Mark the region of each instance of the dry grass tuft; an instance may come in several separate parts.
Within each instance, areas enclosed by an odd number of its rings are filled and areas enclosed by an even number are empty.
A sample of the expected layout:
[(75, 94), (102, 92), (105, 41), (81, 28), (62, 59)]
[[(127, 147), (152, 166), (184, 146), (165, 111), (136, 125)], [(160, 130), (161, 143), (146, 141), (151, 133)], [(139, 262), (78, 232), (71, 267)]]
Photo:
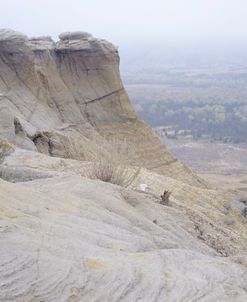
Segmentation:
[(13, 152), (14, 151), (14, 147), (6, 140), (4, 139), (0, 139), (0, 162), (2, 162), (6, 156)]
[(90, 144), (94, 144), (94, 150), (96, 150), (92, 156), (93, 165), (91, 170), (88, 174), (88, 177), (92, 179), (98, 179), (105, 182), (108, 182), (127, 187), (134, 179), (137, 173), (133, 173), (132, 169), (128, 168), (126, 164), (132, 156), (134, 150), (130, 148), (126, 141), (120, 141), (115, 139), (107, 140), (105, 139), (99, 143), (99, 142), (93, 140)]

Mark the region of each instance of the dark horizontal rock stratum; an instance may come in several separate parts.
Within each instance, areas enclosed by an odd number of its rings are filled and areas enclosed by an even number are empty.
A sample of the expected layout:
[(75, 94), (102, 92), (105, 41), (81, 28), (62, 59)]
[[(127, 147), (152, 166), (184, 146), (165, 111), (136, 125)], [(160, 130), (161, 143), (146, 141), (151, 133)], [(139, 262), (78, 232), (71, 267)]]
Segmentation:
[(88, 149), (93, 136), (99, 136), (102, 140), (109, 139), (126, 140), (132, 151), (129, 160), (131, 164), (145, 167), (152, 170), (184, 181), (196, 185), (201, 185), (200, 181), (180, 162), (171, 155), (149, 127), (138, 117), (131, 104), (120, 77), (119, 68), (119, 55), (116, 47), (107, 41), (95, 38), (85, 32), (64, 33), (60, 35), (60, 40), (56, 43), (49, 37), (31, 38), (11, 30), (0, 30), (0, 135), (22, 148), (39, 151), (52, 156), (85, 160), (90, 160), (85, 150), (85, 145)]

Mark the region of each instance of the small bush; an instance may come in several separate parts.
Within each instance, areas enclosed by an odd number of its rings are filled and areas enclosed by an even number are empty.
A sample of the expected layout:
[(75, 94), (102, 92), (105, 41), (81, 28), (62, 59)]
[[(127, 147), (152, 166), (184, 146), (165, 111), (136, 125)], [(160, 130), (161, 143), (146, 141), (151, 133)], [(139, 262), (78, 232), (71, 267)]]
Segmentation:
[(129, 177), (128, 172), (128, 168), (124, 166), (115, 164), (116, 163), (111, 163), (105, 160), (101, 160), (103, 161), (93, 163), (93, 167), (91, 173), (91, 178), (96, 179), (98, 179), (102, 181), (120, 185), (125, 186), (127, 185)]
[(97, 163), (93, 163), (93, 165), (92, 178), (99, 179), (105, 182), (111, 182), (113, 178), (114, 174), (114, 166), (109, 163), (99, 162), (95, 162)]
[(0, 139), (0, 162), (2, 162), (6, 156), (13, 152), (14, 150), (13, 146), (6, 140), (2, 139)]
[(95, 141), (92, 143), (95, 147), (96, 152), (94, 154), (92, 159), (93, 163), (91, 171), (89, 171), (88, 177), (92, 179), (98, 179), (102, 181), (120, 185), (126, 187), (134, 180), (136, 173), (132, 173), (134, 172), (125, 165), (130, 157), (131, 159), (130, 153), (133, 152), (125, 141), (122, 142), (115, 139), (111, 140), (105, 140), (99, 144)]

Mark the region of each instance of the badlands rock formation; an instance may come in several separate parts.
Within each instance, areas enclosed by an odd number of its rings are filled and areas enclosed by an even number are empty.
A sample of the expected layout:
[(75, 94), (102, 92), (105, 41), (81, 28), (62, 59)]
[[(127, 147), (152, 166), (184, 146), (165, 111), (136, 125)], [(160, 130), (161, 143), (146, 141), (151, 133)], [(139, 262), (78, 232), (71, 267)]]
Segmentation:
[[(5, 157), (0, 165), (0, 302), (106, 301), (147, 302), (179, 301), (183, 302), (202, 301), (247, 302), (247, 219), (241, 214), (244, 204), (239, 203), (234, 193), (210, 189), (188, 169), (170, 154), (148, 126), (138, 118), (123, 87), (119, 73), (119, 59), (117, 49), (106, 41), (93, 38), (90, 34), (82, 32), (60, 34), (60, 41), (56, 43), (47, 37), (29, 39), (24, 35), (8, 30), (0, 30), (0, 137), (11, 143), (15, 151)], [(91, 161), (97, 153), (103, 157), (109, 150), (102, 151), (99, 145), (105, 146), (107, 141), (111, 143), (112, 139), (127, 143), (132, 151), (125, 157), (130, 181), (124, 187), (87, 178), (94, 165)], [(172, 192), (169, 204), (161, 205), (160, 196), (165, 189)], [(141, 189), (143, 184), (147, 187), (145, 193)]]
[[(17, 146), (41, 152), (52, 156), (67, 157), (82, 160), (91, 160), (88, 141), (96, 137), (100, 140), (110, 139), (125, 140), (135, 151), (129, 159), (130, 164), (143, 166), (154, 171), (166, 174), (191, 183), (199, 183), (198, 179), (180, 162), (175, 159), (165, 148), (149, 127), (139, 119), (130, 102), (122, 83), (119, 73), (119, 59), (117, 48), (107, 41), (93, 38), (90, 34), (81, 32), (60, 34), (60, 39), (56, 44), (48, 37), (29, 39), (23, 35), (12, 31), (0, 30), (0, 115), (2, 136), (6, 137)], [(95, 146), (91, 147), (95, 153)]]

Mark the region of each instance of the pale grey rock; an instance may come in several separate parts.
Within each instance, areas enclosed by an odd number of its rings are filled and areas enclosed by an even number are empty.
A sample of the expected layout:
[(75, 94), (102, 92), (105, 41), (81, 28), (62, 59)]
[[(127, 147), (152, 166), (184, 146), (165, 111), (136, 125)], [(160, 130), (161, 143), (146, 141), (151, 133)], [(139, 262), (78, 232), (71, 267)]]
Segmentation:
[(42, 178), (46, 178), (53, 177), (57, 174), (55, 173), (49, 173), (34, 169), (26, 167), (10, 167), (2, 165), (0, 167), (0, 178), (7, 181), (14, 182), (23, 182), (30, 181)]
[(62, 33), (59, 35), (59, 39), (62, 40), (89, 40), (87, 39), (92, 38), (92, 35), (90, 33), (81, 31), (78, 31), (74, 32), (68, 32)]
[(25, 43), (28, 41), (28, 37), (18, 32), (12, 30), (6, 29), (0, 29), (0, 52), (4, 52), (6, 54), (11, 54), (9, 55), (16, 54), (17, 54), (24, 51), (27, 51), (27, 49), (25, 49)]
[(113, 54), (117, 52), (117, 47), (105, 40), (95, 38), (86, 33), (80, 33), (74, 32), (76, 33), (67, 33), (59, 35), (60, 39), (61, 40), (56, 43), (56, 51), (58, 52), (77, 51), (83, 51), (83, 56), (88, 56), (86, 52), (90, 52), (89, 56), (94, 56), (101, 53), (102, 54), (108, 55), (112, 52)]
[[(241, 210), (236, 204), (235, 200), (236, 196), (230, 192), (201, 188), (189, 185), (169, 177), (157, 174), (145, 169), (134, 168), (128, 168), (129, 177), (126, 173), (126, 177), (132, 181), (128, 182), (127, 188), (142, 192), (140, 184), (146, 184), (145, 196), (154, 197), (154, 200), (161, 200), (160, 195), (166, 190), (172, 192), (170, 206), (184, 212), (184, 217), (188, 217), (195, 225), (198, 239), (203, 241), (220, 255), (227, 256), (232, 256), (246, 252), (247, 244), (246, 219), (241, 215)], [(90, 177), (92, 169), (94, 165), (90, 162), (80, 161), (47, 156), (36, 152), (18, 149), (5, 159), (2, 165), (2, 169), (7, 176), (9, 181), (18, 182), (25, 181), (26, 170), (30, 171), (31, 179), (41, 178), (40, 175), (52, 177), (61, 176), (73, 176), (78, 175)], [(154, 221), (158, 219), (157, 212), (153, 217)], [(148, 212), (152, 213), (152, 208), (147, 208)], [(233, 222), (229, 225), (229, 219)]]
[(33, 42), (40, 41), (44, 41), (53, 42), (54, 44), (53, 38), (52, 40), (51, 36), (42, 36), (38, 37), (35, 37), (29, 38), (29, 41)]
[(37, 38), (33, 38), (29, 39), (27, 43), (33, 50), (37, 52), (38, 51), (53, 50), (55, 46), (55, 42), (53, 41), (51, 37), (41, 37)]
[(1, 120), (0, 129), (0, 137), (8, 139), (11, 143), (15, 143), (15, 135), (13, 119), (13, 115), (11, 111), (8, 107), (1, 107), (1, 104), (0, 107), (0, 122)]
[[(56, 44), (49, 38), (29, 38), (13, 31), (0, 30), (0, 136), (12, 142), (16, 148), (14, 152), (2, 159), (0, 166), (0, 177), (8, 181), (0, 180), (0, 302), (111, 301), (142, 301), (147, 302), (179, 301), (183, 302), (200, 301), (209, 302), (213, 301), (240, 302), (247, 300), (247, 282), (246, 257), (247, 243), (246, 220), (232, 201), (233, 195), (228, 192), (210, 189), (186, 167), (169, 153), (159, 139), (145, 123), (139, 119), (131, 104), (121, 81), (119, 70), (119, 56), (116, 47), (106, 41), (94, 38), (86, 33), (64, 33)], [(94, 163), (90, 161), (95, 153), (103, 158), (112, 154), (109, 148), (102, 149), (98, 147), (113, 141), (126, 142), (133, 151), (126, 162), (130, 181), (123, 187), (84, 178), (91, 177)], [(170, 203), (165, 206), (160, 203), (160, 196), (165, 190), (171, 191)], [(139, 192), (145, 183), (145, 192)]]
[(9, 42), (14, 41), (12, 42), (19, 44), (17, 43), (22, 43), (28, 40), (28, 37), (25, 35), (16, 31), (8, 29), (0, 29), (0, 42)]
[(237, 302), (245, 301), (247, 297), (246, 285), (247, 279), (247, 272), (245, 267), (235, 263), (229, 259), (216, 256), (214, 251), (196, 238), (196, 234), (186, 230), (193, 230), (193, 223), (178, 210), (160, 205), (141, 194), (129, 191), (122, 196), (121, 187), (76, 176), (70, 176), (36, 181), (18, 185), (0, 181), (1, 198), (0, 203), (1, 214), (0, 227), (0, 270), (0, 301), (8, 302), (39, 301), (49, 302), (58, 301), (138, 301), (152, 302), (175, 301), (188, 302), (200, 300), (206, 302), (216, 301)]

